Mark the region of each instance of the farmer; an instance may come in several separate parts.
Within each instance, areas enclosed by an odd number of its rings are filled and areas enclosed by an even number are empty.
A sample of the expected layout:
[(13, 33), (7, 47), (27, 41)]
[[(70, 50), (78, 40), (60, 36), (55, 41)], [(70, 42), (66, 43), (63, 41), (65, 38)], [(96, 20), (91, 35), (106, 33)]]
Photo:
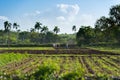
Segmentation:
[(53, 47), (56, 48), (56, 44), (54, 42)]
[(66, 45), (66, 48), (68, 48), (68, 42)]

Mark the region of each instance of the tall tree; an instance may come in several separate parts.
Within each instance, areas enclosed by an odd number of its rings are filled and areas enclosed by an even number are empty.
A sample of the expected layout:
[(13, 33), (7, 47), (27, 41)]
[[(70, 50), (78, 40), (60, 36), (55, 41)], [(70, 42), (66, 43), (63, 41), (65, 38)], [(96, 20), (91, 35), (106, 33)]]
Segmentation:
[(4, 24), (4, 28), (6, 32), (9, 32), (11, 28), (11, 26), (12, 24), (7, 21), (5, 21)]
[(52, 30), (57, 34), (59, 31), (60, 33), (60, 28), (57, 27), (59, 26), (54, 26), (56, 27)]
[(46, 44), (46, 36), (48, 31), (48, 27), (44, 25), (41, 29), (42, 37), (41, 35), (42, 39), (41, 38), (43, 44), (45, 42)]
[(73, 24), (72, 31), (76, 32), (76, 25), (74, 25)]
[(13, 24), (13, 29), (16, 29), (17, 35), (16, 40), (17, 38), (17, 42), (18, 44), (18, 40), (19, 36), (18, 38), (19, 34), (19, 30), (20, 24), (19, 26), (16, 22), (14, 23)]
[[(105, 17), (106, 16), (102, 16), (101, 18), (96, 21), (95, 26), (96, 39), (102, 39), (104, 41), (109, 41), (109, 38), (112, 36), (110, 35), (111, 33), (110, 29), (109, 31), (110, 27), (110, 19)], [(99, 36), (99, 37), (98, 38), (98, 36)]]
[(39, 33), (41, 31), (39, 30), (43, 27), (41, 27), (42, 23), (38, 22), (36, 22), (35, 27), (34, 25), (35, 29), (37, 29)]
[(35, 30), (36, 29), (32, 28), (30, 30), (31, 34), (33, 32), (35, 32)]
[(101, 18), (96, 21), (95, 28), (101, 30), (102, 31), (106, 31), (104, 30), (108, 29), (109, 25), (109, 18), (107, 18), (104, 16), (101, 17)]
[(17, 29), (20, 27), (17, 23), (13, 23), (13, 29), (19, 30)]
[(15, 22), (14, 24), (13, 22), (13, 29), (16, 29), (17, 35), (16, 40), (17, 38), (17, 42), (18, 42), (19, 30), (18, 28), (21, 26), (19, 25)]
[(114, 32), (115, 37), (118, 41), (120, 44), (120, 5), (115, 5), (117, 6), (113, 6), (110, 10), (109, 14), (112, 21), (112, 29)]
[(76, 36), (77, 41), (79, 46), (86, 44), (92, 43), (94, 36), (94, 30), (89, 26), (81, 26), (81, 27), (77, 33)]
[(48, 31), (49, 30), (47, 26), (44, 25), (41, 30), (41, 32), (45, 33), (45, 35)]
[(119, 25), (117, 26), (120, 27), (120, 5), (115, 5), (117, 6), (112, 6), (112, 8), (110, 10), (109, 14), (113, 21), (114, 21), (115, 25)]
[(10, 34), (9, 34), (11, 27), (12, 24), (7, 21), (5, 21), (4, 24), (4, 29), (6, 30), (4, 30), (7, 34), (6, 42), (9, 48), (9, 40)]

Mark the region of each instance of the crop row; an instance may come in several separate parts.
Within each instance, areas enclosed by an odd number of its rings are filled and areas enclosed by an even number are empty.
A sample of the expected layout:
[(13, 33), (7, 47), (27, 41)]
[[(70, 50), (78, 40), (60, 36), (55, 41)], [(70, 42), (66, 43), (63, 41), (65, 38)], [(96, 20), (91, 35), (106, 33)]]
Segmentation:
[(0, 67), (1, 67), (9, 63), (16, 62), (28, 57), (28, 55), (26, 54), (22, 55), (24, 54), (18, 54), (10, 53), (6, 53), (4, 54), (0, 54)]
[[(46, 78), (48, 78), (48, 77), (47, 73), (51, 74), (52, 73), (51, 70), (53, 70), (52, 78), (54, 74), (54, 77), (55, 79), (58, 78), (68, 79), (65, 77), (68, 76), (72, 75), (73, 77), (76, 76), (75, 79), (80, 78), (100, 76), (115, 77), (119, 78), (120, 76), (120, 61), (119, 60), (120, 56), (102, 57), (98, 56), (94, 57), (86, 56), (80, 56), (74, 57), (76, 56), (65, 57), (55, 56), (57, 57), (49, 56), (43, 56), (31, 55), (29, 58), (22, 61), (9, 64), (1, 68), (1, 72), (6, 75), (10, 75), (14, 78), (18, 77), (17, 78), (17, 79), (21, 77), (22, 75), (22, 78), (26, 76), (28, 76), (25, 78), (35, 78), (37, 75), (37, 77), (41, 75), (43, 76), (41, 72), (45, 72), (46, 76), (47, 74)], [(49, 67), (51, 72), (49, 73)], [(117, 62), (118, 60), (119, 62)]]

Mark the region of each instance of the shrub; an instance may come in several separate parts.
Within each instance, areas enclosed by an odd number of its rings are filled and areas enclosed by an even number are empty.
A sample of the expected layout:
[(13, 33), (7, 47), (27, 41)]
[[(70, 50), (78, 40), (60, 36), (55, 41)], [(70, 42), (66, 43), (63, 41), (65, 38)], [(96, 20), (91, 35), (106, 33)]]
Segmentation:
[(66, 80), (84, 80), (84, 79), (81, 73), (79, 72), (72, 72), (68, 73), (64, 75), (63, 76), (61, 79)]
[(41, 65), (40, 66), (38, 70), (39, 71), (37, 71), (33, 74), (31, 75), (34, 76), (35, 80), (51, 80), (49, 79), (53, 80), (56, 79), (55, 72), (57, 72), (59, 69), (60, 68), (56, 65), (58, 64), (52, 63), (47, 64), (49, 63), (44, 63)]

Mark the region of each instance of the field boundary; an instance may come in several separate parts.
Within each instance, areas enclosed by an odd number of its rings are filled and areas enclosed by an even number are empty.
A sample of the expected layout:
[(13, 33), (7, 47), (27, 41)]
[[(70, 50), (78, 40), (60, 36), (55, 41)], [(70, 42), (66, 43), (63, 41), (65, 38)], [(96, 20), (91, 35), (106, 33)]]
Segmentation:
[(24, 54), (22, 53), (35, 54), (77, 54), (75, 55), (79, 54), (83, 55), (86, 54), (90, 55), (93, 54), (97, 54), (95, 55), (99, 54), (97, 55), (101, 54), (105, 55), (103, 54), (107, 55), (105, 54), (110, 55), (120, 55), (119, 53), (115, 53), (106, 51), (102, 51), (90, 49), (85, 49), (87, 48), (83, 49), (84, 48), (80, 49), (63, 49), (49, 50), (26, 50), (28, 49), (24, 50), (0, 50), (1, 55), (3, 53), (20, 53)]

